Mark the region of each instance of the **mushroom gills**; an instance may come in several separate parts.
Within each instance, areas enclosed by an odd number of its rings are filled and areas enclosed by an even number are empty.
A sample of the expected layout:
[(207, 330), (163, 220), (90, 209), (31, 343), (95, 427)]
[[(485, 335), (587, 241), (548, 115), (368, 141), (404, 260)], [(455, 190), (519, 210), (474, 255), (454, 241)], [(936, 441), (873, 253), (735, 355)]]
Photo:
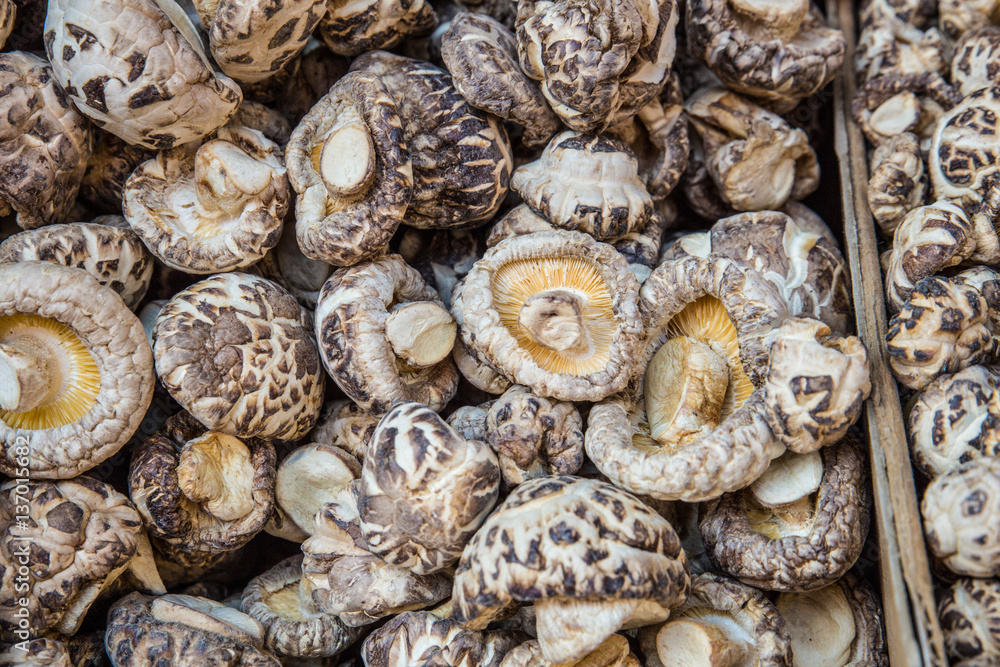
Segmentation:
[(665, 623), (657, 633), (656, 640), (657, 655), (664, 667), (752, 667), (758, 664), (759, 660), (752, 630), (746, 628), (727, 612), (705, 607), (696, 607), (684, 611), (676, 618)]
[(255, 507), (252, 491), (255, 472), (249, 449), (238, 438), (220, 433), (210, 432), (186, 443), (180, 453), (177, 469), (178, 485), (186, 497), (199, 505), (210, 515), (223, 521), (235, 521), (249, 514)]
[(411, 368), (425, 368), (438, 364), (451, 354), (455, 341), (457, 326), (450, 313), (440, 304), (430, 301), (422, 301), (402, 304), (392, 309), (385, 322), (386, 335), (396, 356)]
[(634, 625), (643, 625), (656, 622), (665, 618), (669, 613), (654, 603), (648, 604), (636, 599), (597, 599), (552, 598), (535, 601), (537, 635), (543, 655), (549, 662), (557, 664), (574, 663), (592, 652), (620, 628), (628, 626), (629, 622), (639, 619)]
[(787, 624), (791, 640), (795, 667), (843, 667), (851, 662), (854, 644), (857, 638), (857, 630), (852, 609), (841, 586), (835, 584), (816, 591), (805, 593), (782, 593), (776, 601), (776, 606)]
[(772, 539), (778, 539), (789, 536), (802, 536), (809, 533), (814, 519), (818, 492), (822, 481), (823, 465), (820, 453), (798, 454), (788, 451), (773, 461), (763, 475), (754, 482), (744, 494), (748, 519), (753, 530)]
[(288, 583), (280, 589), (265, 594), (264, 601), (270, 610), (283, 619), (299, 622), (307, 619), (300, 595), (300, 579)]
[(238, 642), (250, 642), (259, 645), (263, 642), (263, 629), (259, 622), (238, 610), (208, 599), (178, 594), (167, 594), (152, 600), (150, 611), (154, 619), (163, 623), (178, 623), (228, 637)]
[(61, 323), (33, 314), (19, 313), (0, 317), (0, 419), (11, 428), (37, 430), (62, 427), (77, 421), (95, 406), (101, 386), (100, 372), (94, 357), (73, 331)]

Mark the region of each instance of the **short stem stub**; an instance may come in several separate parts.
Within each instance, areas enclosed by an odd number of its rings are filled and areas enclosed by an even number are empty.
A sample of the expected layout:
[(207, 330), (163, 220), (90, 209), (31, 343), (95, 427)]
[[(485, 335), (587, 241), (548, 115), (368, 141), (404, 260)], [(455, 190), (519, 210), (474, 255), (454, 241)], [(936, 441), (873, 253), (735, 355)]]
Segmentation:
[(0, 407), (11, 412), (24, 412), (45, 404), (58, 389), (61, 384), (61, 376), (58, 365), (52, 353), (44, 344), (29, 337), (21, 337), (16, 339), (0, 344)]
[(518, 326), (526, 332), (539, 344), (549, 349), (559, 352), (582, 353), (590, 349), (590, 341), (583, 315), (585, 304), (582, 297), (567, 290), (553, 289), (534, 294), (526, 300), (520, 310), (518, 317)]
[(319, 174), (331, 194), (338, 197), (349, 197), (365, 191), (372, 183), (375, 173), (375, 151), (371, 136), (366, 125), (359, 121), (335, 129), (323, 142), (319, 158)]
[(438, 303), (432, 301), (409, 302), (397, 307), (390, 312), (386, 320), (386, 335), (395, 354), (408, 365), (415, 368), (426, 368), (439, 363), (450, 355), (455, 341), (457, 326), (450, 313)]

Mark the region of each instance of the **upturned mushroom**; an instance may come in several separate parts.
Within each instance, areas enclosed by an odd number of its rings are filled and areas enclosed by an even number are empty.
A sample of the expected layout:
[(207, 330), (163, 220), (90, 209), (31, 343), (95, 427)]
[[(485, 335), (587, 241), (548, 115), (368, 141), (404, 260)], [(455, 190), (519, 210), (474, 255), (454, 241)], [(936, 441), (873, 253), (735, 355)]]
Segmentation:
[(928, 182), (918, 139), (911, 133), (905, 132), (888, 139), (876, 147), (871, 159), (867, 198), (869, 207), (875, 220), (885, 235), (891, 237), (910, 211), (922, 205), (928, 189)]
[(456, 324), (437, 294), (400, 256), (392, 254), (335, 271), (324, 285), (315, 311), (315, 332), (327, 371), (344, 393), (366, 410), (376, 415), (385, 414), (393, 404), (403, 401), (415, 401), (440, 411), (457, 392), (458, 372), (450, 357), (456, 334)]
[(323, 509), (326, 503), (336, 501), (343, 493), (347, 493), (351, 481), (358, 478), (361, 472), (360, 463), (348, 452), (333, 444), (311, 443), (296, 448), (282, 460), (278, 468), (274, 490), (275, 500), (275, 513), (266, 529), (277, 536), (294, 541), (302, 542), (313, 532), (315, 514)]
[(713, 501), (701, 509), (700, 532), (713, 562), (726, 574), (748, 584), (767, 590), (802, 592), (819, 589), (839, 579), (859, 557), (868, 529), (870, 514), (870, 496), (866, 484), (866, 468), (860, 444), (848, 437), (839, 443), (809, 454), (787, 452), (771, 464), (767, 471), (746, 489)]
[(1000, 632), (997, 625), (1000, 614), (1000, 582), (994, 579), (962, 578), (950, 586), (939, 599), (938, 611), (948, 659), (953, 667), (977, 667), (990, 664), (1000, 660)]
[(332, 52), (340, 55), (352, 57), (368, 51), (392, 48), (408, 37), (429, 33), (437, 26), (438, 20), (433, 5), (425, 0), (365, 0), (356, 3), (340, 2), (329, 2), (318, 28), (318, 35)]
[(308, 321), (309, 316), (289, 293), (267, 279), (236, 272), (209, 277), (176, 294), (158, 313), (154, 330), (154, 350), (158, 378), (171, 395), (208, 429), (234, 437), (294, 440), (306, 434), (314, 425), (322, 405), (325, 386), (322, 367)]
[(674, 529), (663, 517), (627, 493), (605, 482), (566, 476), (549, 476), (519, 484), (467, 544), (455, 575), (453, 618), (470, 629), (483, 629), (516, 601), (535, 604), (538, 638), (544, 659), (554, 663), (571, 663), (584, 657), (621, 628), (636, 627), (664, 620), (686, 597), (689, 586), (686, 558)]

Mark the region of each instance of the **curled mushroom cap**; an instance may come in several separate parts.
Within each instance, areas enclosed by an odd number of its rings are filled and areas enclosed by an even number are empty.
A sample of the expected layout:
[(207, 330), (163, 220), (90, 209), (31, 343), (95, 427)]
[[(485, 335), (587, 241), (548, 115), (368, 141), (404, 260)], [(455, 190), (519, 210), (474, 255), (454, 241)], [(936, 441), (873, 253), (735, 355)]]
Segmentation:
[(168, 266), (190, 273), (218, 273), (248, 266), (261, 258), (271, 248), (277, 244), (291, 197), (280, 148), (258, 131), (241, 126), (228, 126), (221, 129), (209, 140), (199, 145), (192, 143), (158, 153), (156, 157), (138, 166), (125, 184), (123, 212), (129, 223), (153, 254)]
[(970, 461), (948, 471), (934, 479), (924, 492), (921, 509), (929, 551), (951, 571), (963, 576), (994, 577), (1000, 573), (1000, 458), (982, 457)]
[(437, 26), (437, 17), (431, 4), (425, 0), (365, 0), (356, 3), (330, 2), (317, 30), (319, 35), (330, 50), (338, 55), (353, 56), (369, 51), (392, 48), (408, 36), (428, 33)]
[(263, 650), (264, 632), (261, 624), (251, 617), (233, 608), (206, 598), (173, 594), (154, 597), (133, 593), (120, 599), (109, 611), (105, 645), (112, 662), (120, 667), (148, 667), (165, 662), (176, 667), (195, 667), (209, 664), (221, 667), (280, 667), (281, 663), (275, 656)]
[(839, 579), (854, 563), (860, 554), (868, 530), (869, 512), (865, 465), (859, 444), (849, 437), (837, 444), (809, 454), (786, 453), (771, 464), (766, 473), (747, 489), (724, 497), (701, 509), (700, 533), (713, 561), (726, 574), (754, 586), (768, 590), (797, 591), (815, 590)]
[(293, 440), (307, 433), (313, 426), (322, 405), (324, 390), (323, 371), (304, 311), (289, 293), (266, 279), (242, 273), (226, 273), (207, 278), (176, 294), (158, 313), (154, 330), (154, 351), (159, 379), (177, 402), (210, 430), (238, 437)]
[(264, 647), (282, 657), (307, 658), (318, 658), (334, 656), (342, 651), (358, 637), (359, 631), (344, 625), (336, 616), (320, 613), (309, 598), (300, 594), (302, 555), (297, 555), (282, 561), (267, 571), (251, 580), (242, 593), (241, 607), (244, 612), (262, 625), (264, 636)]
[(845, 41), (842, 32), (828, 27), (820, 11), (805, 0), (783, 3), (758, 0), (694, 0), (687, 4), (686, 27), (689, 49), (699, 59), (729, 88), (740, 93), (765, 100), (780, 110), (789, 110), (801, 100), (817, 92), (833, 79), (845, 56)]
[(403, 139), (412, 157), (413, 189), (405, 220), (408, 225), (423, 228), (452, 228), (482, 224), (494, 216), (508, 192), (513, 162), (508, 136), (498, 118), (470, 106), (455, 87), (449, 74), (430, 63), (374, 50), (357, 58), (351, 64), (352, 71), (360, 70), (380, 78), (397, 104), (403, 128)]
[(873, 217), (887, 236), (891, 237), (906, 215), (912, 210), (923, 204), (928, 185), (924, 164), (917, 137), (911, 133), (905, 132), (885, 140), (876, 148), (872, 157), (867, 199)]
[(45, 46), (56, 79), (80, 110), (99, 126), (130, 143), (156, 149), (166, 149), (201, 138), (225, 124), (242, 101), (242, 93), (234, 81), (212, 69), (193, 24), (173, 0), (116, 0), (112, 2), (93, 0), (54, 0), (49, 3), (45, 23)]
[(323, 98), (312, 107), (292, 133), (286, 153), (289, 180), (299, 196), (296, 202), (296, 229), (299, 245), (306, 257), (339, 266), (348, 266), (378, 254), (386, 245), (401, 221), (410, 202), (413, 185), (413, 169), (396, 102), (379, 77), (363, 72), (352, 72), (337, 81)]
[(10, 644), (0, 650), (0, 665), (4, 666), (35, 667), (73, 667), (70, 651), (63, 642), (47, 638), (37, 638), (22, 642)]
[[(135, 563), (140, 550), (142, 518), (126, 497), (108, 485), (86, 476), (73, 479), (53, 482), (10, 480), (0, 487), (0, 638), (12, 640), (17, 629), (28, 630), (34, 637), (51, 630), (71, 635), (76, 632), (88, 610), (99, 594)], [(30, 565), (31, 575), (18, 574), (19, 567)], [(23, 623), (17, 612), (25, 614)]]
[(38, 260), (84, 269), (100, 282), (120, 295), (130, 309), (135, 309), (142, 300), (149, 286), (153, 271), (152, 259), (137, 236), (129, 230), (101, 224), (69, 223), (48, 226), (15, 234), (0, 244), (0, 263), (33, 261)]
[(524, 126), (522, 142), (528, 149), (543, 146), (560, 128), (559, 119), (548, 105), (539, 87), (522, 72), (518, 64), (516, 36), (505, 26), (490, 16), (462, 11), (451, 18), (448, 29), (441, 37), (441, 55), (457, 89), (472, 106), (489, 112), (498, 117)]
[(625, 259), (610, 246), (578, 232), (555, 230), (508, 238), (490, 249), (474, 266), (453, 296), (453, 308), (465, 345), (512, 382), (527, 386), (539, 395), (564, 400), (598, 400), (622, 389), (635, 371), (635, 355), (638, 350), (642, 326), (638, 316), (638, 281), (628, 270)]
[(5, 120), (0, 131), (0, 211), (12, 209), (17, 213), (17, 224), (24, 229), (30, 229), (53, 223), (63, 222), (73, 206), (93, 148), (93, 130), (84, 116), (79, 113), (55, 79), (50, 65), (43, 59), (28, 53), (15, 52), (0, 54), (0, 87), (6, 92), (0, 100), (0, 110)]
[(529, 207), (556, 227), (585, 232), (600, 240), (614, 239), (623, 236), (647, 221), (653, 212), (653, 202), (638, 174), (638, 160), (628, 146), (620, 141), (602, 136), (587, 136), (570, 130), (556, 136), (549, 143), (538, 160), (518, 168), (511, 179), (511, 186), (522, 196)]
[(957, 200), (965, 206), (976, 206), (997, 177), (998, 169), (994, 163), (996, 156), (1000, 156), (1000, 142), (996, 134), (997, 110), (1000, 106), (1000, 83), (970, 93), (940, 118), (935, 125), (929, 152), (928, 169), (936, 198)]
[(949, 661), (955, 667), (977, 667), (994, 663), (1000, 659), (1000, 626), (997, 621), (1000, 616), (1000, 582), (994, 579), (964, 578), (957, 581), (940, 596), (938, 610)]
[(883, 628), (883, 617), (875, 592), (855, 575), (848, 573), (845, 577), (834, 584), (818, 590), (804, 593), (781, 593), (774, 602), (787, 624), (794, 656), (794, 665), (808, 665), (816, 667), (885, 667), (889, 665)]
[[(947, 82), (944, 77), (948, 69), (948, 47), (944, 37), (935, 27), (923, 31), (922, 26), (892, 19), (886, 20), (880, 19), (865, 25), (858, 38), (855, 60), (855, 68), (860, 83), (865, 83), (878, 79), (896, 78), (927, 74), (932, 86), (946, 86)], [(868, 8), (886, 4), (885, 0), (869, 4)], [(921, 0), (906, 0), (910, 2), (929, 4)]]
[(116, 293), (83, 270), (45, 262), (31, 261), (0, 265), (0, 433), (0, 472), (22, 478), (15, 470), (28, 469), (29, 478), (69, 478), (89, 469), (116, 453), (136, 431), (152, 398), (154, 381), (151, 352), (141, 324)]
[(780, 208), (790, 199), (801, 199), (815, 191), (819, 183), (819, 169), (816, 156), (803, 130), (792, 128), (783, 118), (721, 87), (709, 87), (699, 91), (687, 101), (686, 108), (695, 128), (701, 136), (705, 153), (705, 164), (725, 203), (737, 210), (755, 211)]
[(377, 415), (385, 414), (395, 402), (414, 401), (441, 410), (457, 392), (458, 374), (450, 355), (456, 333), (456, 324), (435, 291), (424, 283), (423, 279), (397, 255), (388, 255), (381, 258), (338, 270), (324, 284), (315, 313), (316, 338), (319, 342), (325, 367), (342, 391), (366, 410)]
[(663, 517), (621, 489), (600, 481), (564, 476), (534, 479), (519, 485), (487, 520), (466, 547), (455, 575), (453, 617), (468, 628), (483, 629), (515, 601), (535, 603), (538, 637), (545, 659), (559, 664), (581, 659), (621, 627), (635, 627), (662, 620), (686, 597), (689, 584), (685, 556), (675, 531)]
[(500, 469), (495, 455), (484, 442), (464, 439), (432, 410), (418, 403), (402, 403), (384, 415), (375, 432), (362, 471), (358, 503), (361, 534), (371, 552), (392, 565), (408, 568), (420, 576), (445, 569), (457, 561), (463, 549), (495, 504), (499, 493)]
[(674, 0), (661, 0), (643, 5), (638, 3), (586, 2), (579, 0), (561, 0), (554, 2), (531, 1), (519, 4), (517, 16), (518, 52), (521, 68), (527, 76), (540, 82), (542, 92), (554, 111), (567, 126), (579, 132), (597, 133), (614, 123), (633, 116), (658, 94), (673, 62), (676, 48), (675, 29), (680, 15)]
[(650, 658), (649, 667), (675, 667), (755, 665), (761, 667), (791, 667), (793, 663), (791, 642), (786, 621), (775, 606), (762, 592), (733, 580), (711, 574), (702, 574), (693, 578), (688, 598), (667, 623), (640, 631), (640, 645)]

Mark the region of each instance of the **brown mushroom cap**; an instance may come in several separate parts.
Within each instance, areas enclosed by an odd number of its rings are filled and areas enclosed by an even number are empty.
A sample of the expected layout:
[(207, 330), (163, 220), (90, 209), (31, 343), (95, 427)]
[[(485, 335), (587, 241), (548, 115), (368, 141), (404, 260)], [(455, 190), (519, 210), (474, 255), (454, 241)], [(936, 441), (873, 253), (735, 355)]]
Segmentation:
[(996, 82), (996, 64), (1000, 54), (1000, 28), (994, 25), (989, 25), (965, 32), (955, 45), (955, 53), (951, 60), (951, 80), (964, 96), (991, 85)]
[(0, 665), (4, 666), (31, 667), (73, 667), (70, 651), (63, 642), (48, 638), (37, 638), (22, 642), (10, 644), (0, 650)]
[(88, 204), (96, 210), (109, 213), (120, 214), (125, 183), (135, 168), (142, 163), (156, 156), (156, 151), (140, 146), (132, 145), (113, 134), (99, 130), (95, 130), (96, 137), (93, 152), (88, 162), (80, 186), (79, 199)]
[(436, 27), (438, 20), (431, 3), (424, 0), (408, 2), (400, 0), (364, 0), (358, 3), (342, 3), (330, 6), (320, 22), (318, 29), (319, 36), (332, 52), (351, 57), (373, 50), (391, 48), (408, 36), (428, 33)]
[(159, 379), (175, 399), (209, 429), (237, 437), (293, 440), (312, 429), (322, 405), (324, 390), (323, 372), (305, 312), (288, 292), (266, 279), (242, 273), (226, 273), (207, 278), (176, 294), (159, 312), (154, 330), (156, 365)]
[[(397, 255), (387, 255), (381, 258), (337, 270), (324, 284), (315, 313), (315, 329), (325, 367), (342, 391), (366, 410), (376, 415), (385, 414), (394, 403), (402, 401), (420, 402), (436, 410), (442, 409), (457, 392), (458, 374), (449, 354), (456, 327), (436, 292), (424, 283), (423, 279)], [(416, 309), (404, 315), (403, 308)]]
[(2, 0), (0, 3), (0, 48), (3, 48), (4, 44), (14, 28), (16, 15), (17, 5), (11, 0)]
[(664, 619), (685, 597), (689, 584), (685, 556), (676, 533), (666, 520), (631, 495), (604, 482), (567, 476), (532, 479), (516, 487), (467, 544), (455, 575), (453, 618), (471, 629), (482, 629), (516, 601), (535, 603), (538, 631), (543, 656), (552, 662), (563, 663), (582, 658), (621, 627), (633, 627)]
[(353, 401), (340, 399), (328, 402), (324, 407), (316, 426), (308, 435), (311, 442), (331, 444), (348, 452), (359, 461), (363, 462), (370, 442), (381, 417), (368, 413)]
[(957, 581), (940, 596), (938, 611), (949, 661), (953, 667), (977, 667), (995, 662), (1000, 658), (1000, 628), (997, 620), (1000, 615), (1000, 582), (994, 579), (964, 578)]
[[(640, 667), (642, 663), (631, 651), (628, 639), (624, 636), (619, 634), (613, 634), (593, 650), (581, 658), (570, 663), (561, 663), (561, 667)], [(507, 653), (498, 667), (554, 667), (554, 664), (545, 658), (538, 640), (529, 640), (515, 647)]]
[(228, 77), (213, 71), (194, 27), (181, 8), (171, 0), (116, 0), (110, 3), (91, 0), (51, 0), (45, 22), (45, 46), (56, 79), (80, 110), (102, 128), (132, 143), (155, 149), (167, 149), (204, 137), (227, 122), (242, 101), (241, 89)]
[[(721, 498), (702, 508), (700, 526), (701, 535), (712, 559), (723, 572), (743, 582), (766, 590), (805, 591), (821, 588), (840, 578), (857, 560), (866, 537), (869, 521), (869, 493), (866, 480), (866, 469), (859, 444), (849, 436), (838, 444), (818, 450), (822, 460), (822, 477), (817, 484), (798, 485), (797, 478), (802, 474), (793, 467), (783, 474), (777, 469), (774, 478), (758, 483), (790, 493), (780, 498), (753, 488)], [(818, 455), (786, 453), (785, 457), (792, 459)]]
[(80, 114), (56, 82), (52, 69), (45, 60), (29, 53), (15, 52), (0, 54), (0, 87), (6, 92), (0, 101), (0, 110), (5, 120), (0, 131), (0, 210), (10, 207), (17, 213), (17, 224), (24, 229), (30, 229), (53, 223), (63, 222), (70, 213), (93, 147), (93, 130), (84, 116)]
[(918, 139), (915, 135), (905, 132), (885, 141), (876, 148), (872, 157), (867, 199), (872, 214), (884, 234), (891, 237), (908, 212), (924, 203), (928, 182)]
[(928, 169), (936, 198), (955, 200), (966, 206), (976, 206), (994, 181), (998, 172), (994, 157), (1000, 155), (1000, 142), (997, 138), (996, 125), (997, 108), (1000, 103), (1000, 84), (994, 84), (988, 87), (977, 90), (968, 95), (943, 115), (935, 124), (929, 154)]

